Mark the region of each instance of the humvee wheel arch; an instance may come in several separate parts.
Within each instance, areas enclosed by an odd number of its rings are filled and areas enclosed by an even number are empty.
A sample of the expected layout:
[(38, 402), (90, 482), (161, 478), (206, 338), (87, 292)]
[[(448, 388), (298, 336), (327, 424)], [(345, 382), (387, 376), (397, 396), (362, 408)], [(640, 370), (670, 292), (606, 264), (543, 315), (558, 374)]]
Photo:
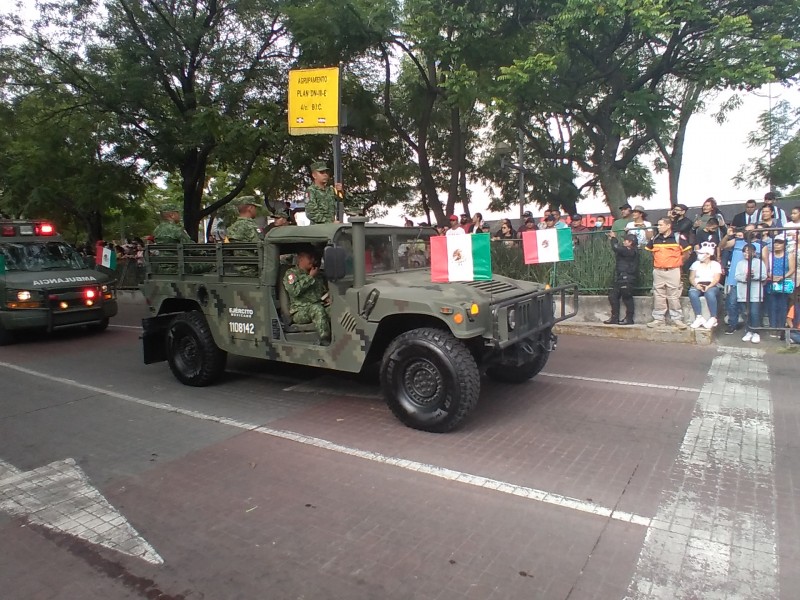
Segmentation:
[(186, 385), (200, 387), (213, 383), (225, 370), (227, 354), (217, 346), (203, 314), (197, 311), (192, 311), (180, 314), (173, 318), (168, 327), (165, 341), (167, 361), (171, 370), (177, 379)]
[(384, 354), (381, 370), (381, 385), (387, 404), (397, 418), (407, 426), (424, 431), (439, 433), (452, 430), (467, 416), (477, 403), (480, 390), (480, 373), (474, 358), (466, 346), (447, 330), (435, 328), (418, 328), (403, 333), (391, 343)]

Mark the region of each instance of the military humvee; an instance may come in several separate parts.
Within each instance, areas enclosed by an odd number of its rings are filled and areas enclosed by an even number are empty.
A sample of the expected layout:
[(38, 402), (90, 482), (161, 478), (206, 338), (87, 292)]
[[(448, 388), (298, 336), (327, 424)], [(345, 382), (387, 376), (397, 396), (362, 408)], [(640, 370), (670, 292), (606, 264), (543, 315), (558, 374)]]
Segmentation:
[[(575, 297), (571, 305), (577, 307), (577, 287), (546, 289), (543, 285), (496, 276), (490, 281), (432, 284), (429, 265), (431, 228), (411, 228), (366, 224), (366, 218), (354, 217), (350, 224), (274, 227), (259, 244), (148, 245), (145, 253), (146, 279), (142, 289), (153, 316), (143, 320), (144, 360), (146, 364), (167, 360), (174, 375), (185, 385), (202, 386), (212, 383), (224, 371), (227, 353), (357, 373), (369, 365), (378, 364), (382, 391), (392, 412), (407, 426), (431, 432), (446, 432), (457, 426), (475, 406), (479, 396), (481, 371), (499, 381), (521, 383), (541, 371), (556, 343), (552, 325), (576, 313), (565, 314), (567, 293)], [(330, 345), (321, 345), (315, 326), (292, 324), (283, 276), (294, 252), (310, 245), (317, 248), (329, 289), (332, 338)]]
[(56, 328), (82, 326), (102, 332), (108, 325), (110, 318), (117, 314), (117, 303), (111, 279), (109, 275), (87, 267), (80, 255), (64, 242), (51, 223), (41, 221), (0, 220), (0, 327), (0, 345), (10, 344), (21, 331), (36, 329), (51, 331)]

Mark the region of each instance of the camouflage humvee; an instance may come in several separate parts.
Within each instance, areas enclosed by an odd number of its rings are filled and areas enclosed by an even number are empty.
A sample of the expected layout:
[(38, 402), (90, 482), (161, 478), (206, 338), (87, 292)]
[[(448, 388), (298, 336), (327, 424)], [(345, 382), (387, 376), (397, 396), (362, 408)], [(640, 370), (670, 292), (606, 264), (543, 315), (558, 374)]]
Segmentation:
[[(418, 229), (366, 224), (366, 219), (355, 217), (350, 224), (274, 227), (259, 244), (177, 245), (149, 245), (146, 250), (146, 282), (141, 286), (153, 316), (143, 321), (144, 363), (167, 360), (174, 375), (186, 385), (201, 386), (211, 383), (224, 371), (227, 353), (357, 373), (377, 362), (384, 396), (393, 413), (408, 426), (432, 432), (450, 431), (468, 415), (478, 401), (481, 371), (502, 382), (524, 382), (540, 372), (555, 346), (552, 325), (575, 314), (565, 314), (566, 294), (574, 295), (573, 307), (578, 305), (576, 286), (555, 289), (498, 276), (487, 282), (432, 284), (429, 266), (431, 228)], [(292, 324), (282, 278), (295, 252), (310, 245), (318, 251), (330, 293), (331, 345), (321, 345), (314, 326)]]
[(0, 225), (0, 345), (9, 344), (25, 331), (36, 330), (50, 331), (61, 328), (83, 326), (91, 330), (100, 331), (107, 329), (110, 317), (116, 316), (118, 310), (113, 283), (110, 276), (87, 266), (81, 256), (63, 240), (52, 224), (44, 221), (14, 220), (2, 219)]

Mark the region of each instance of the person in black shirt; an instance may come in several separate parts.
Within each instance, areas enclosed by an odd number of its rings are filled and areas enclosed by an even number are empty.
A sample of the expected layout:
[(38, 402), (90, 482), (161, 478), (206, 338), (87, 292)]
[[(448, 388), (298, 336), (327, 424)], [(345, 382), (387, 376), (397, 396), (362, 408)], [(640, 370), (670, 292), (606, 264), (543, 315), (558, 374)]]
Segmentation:
[(693, 222), (686, 216), (687, 208), (685, 204), (676, 204), (672, 209), (670, 213), (672, 220), (672, 230), (683, 234), (691, 243), (692, 237)]
[[(621, 245), (614, 232), (609, 234), (612, 248), (616, 256), (614, 283), (608, 296), (611, 308), (611, 317), (603, 322), (605, 324), (633, 325), (634, 321), (634, 307), (633, 292), (638, 270), (638, 241), (637, 236), (630, 234), (626, 235)], [(626, 313), (624, 319), (620, 321), (620, 301), (624, 302)]]

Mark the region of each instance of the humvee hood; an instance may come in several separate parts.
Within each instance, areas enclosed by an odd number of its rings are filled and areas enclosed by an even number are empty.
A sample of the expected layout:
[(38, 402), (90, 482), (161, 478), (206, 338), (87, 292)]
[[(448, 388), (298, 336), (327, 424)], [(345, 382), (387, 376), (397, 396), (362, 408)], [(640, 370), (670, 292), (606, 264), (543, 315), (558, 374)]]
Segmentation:
[(455, 302), (469, 300), (475, 300), (476, 296), (488, 301), (508, 299), (544, 288), (532, 282), (517, 281), (503, 276), (495, 275), (488, 281), (433, 283), (430, 279), (430, 270), (414, 270), (396, 273), (373, 275), (367, 275), (367, 287), (372, 287), (387, 291), (392, 297), (407, 299), (424, 299), (429, 300), (433, 295), (440, 296), (444, 301)]
[(106, 274), (90, 269), (82, 269), (78, 270), (55, 270), (34, 272), (28, 271), (6, 271), (5, 276), (5, 284), (7, 288), (20, 289), (44, 289), (58, 287), (73, 287), (83, 285), (95, 285), (108, 283), (109, 278)]

